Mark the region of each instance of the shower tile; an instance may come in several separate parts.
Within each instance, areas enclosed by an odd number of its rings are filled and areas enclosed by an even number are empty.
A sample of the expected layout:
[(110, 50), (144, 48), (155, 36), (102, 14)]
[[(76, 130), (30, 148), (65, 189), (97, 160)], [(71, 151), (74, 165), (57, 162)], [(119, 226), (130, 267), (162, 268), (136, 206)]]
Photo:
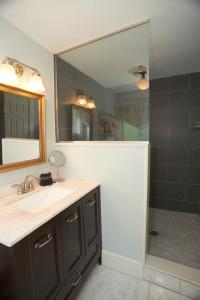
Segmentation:
[(165, 110), (169, 108), (168, 100), (169, 96), (168, 98), (168, 92), (164, 93), (150, 93), (150, 107), (151, 111), (156, 110)]
[(168, 111), (162, 110), (164, 111), (151, 111), (150, 116), (150, 128), (187, 128), (188, 126), (188, 111), (184, 110), (174, 110)]
[(196, 146), (196, 147), (200, 146), (200, 130), (190, 129), (189, 136), (189, 140), (188, 142), (190, 146)]
[(178, 148), (156, 147), (152, 147), (151, 152), (152, 163), (163, 164), (176, 164), (180, 165), (181, 164), (185, 164), (187, 161), (187, 150), (184, 148)]
[(188, 126), (188, 111), (186, 110), (170, 110), (169, 113), (169, 128), (187, 128)]
[[(194, 109), (196, 110), (191, 110), (189, 116), (189, 124), (190, 128), (193, 128), (195, 126), (195, 122), (200, 122), (200, 109)], [(200, 130), (198, 129), (192, 129), (195, 130)]]
[(152, 181), (151, 188), (151, 196), (154, 197), (166, 198), (173, 199), (184, 200), (185, 198), (185, 185), (180, 183), (174, 183), (158, 181)]
[(166, 199), (162, 198), (159, 198), (151, 197), (150, 201), (150, 205), (153, 209), (154, 208), (166, 209)]
[(198, 202), (200, 203), (200, 185), (189, 185), (187, 186), (186, 199), (187, 201)]
[(199, 99), (200, 95), (200, 90), (190, 90), (186, 91), (176, 92), (170, 93), (169, 104), (170, 108), (173, 109), (181, 109), (198, 108), (200, 107), (200, 103)]
[(154, 131), (155, 128), (169, 128), (170, 124), (169, 119), (169, 111), (161, 110), (163, 111), (151, 111), (150, 114), (150, 129), (151, 127)]
[(169, 142), (169, 130), (167, 129), (153, 129), (155, 130), (150, 131), (150, 141), (152, 145), (157, 146), (168, 146)]
[(187, 182), (189, 183), (196, 184), (200, 184), (200, 166), (190, 166), (192, 167), (187, 167), (186, 172), (187, 178)]
[(151, 174), (151, 179), (154, 180), (166, 180), (167, 178), (167, 165), (152, 164), (150, 168)]
[(164, 78), (159, 79), (151, 80), (151, 91), (154, 92), (163, 92), (170, 91), (185, 90), (188, 88), (189, 84), (189, 76), (187, 75), (183, 75), (179, 76), (175, 76)]
[(195, 89), (196, 88), (200, 88), (200, 72), (196, 72), (198, 73), (194, 73), (190, 75), (191, 87), (191, 88)]
[(184, 281), (181, 280), (180, 289), (181, 287), (181, 294), (182, 294), (196, 300), (200, 300), (200, 286), (195, 285), (191, 283)]
[(200, 166), (180, 166), (176, 165), (172, 166), (173, 165), (169, 166), (168, 167), (168, 180), (170, 181), (183, 182), (193, 184), (200, 184)]
[(172, 166), (168, 166), (168, 179), (169, 181), (182, 182), (182, 183), (187, 182), (187, 167), (183, 166), (175, 165), (170, 165)]
[(189, 154), (189, 163), (193, 165), (200, 165), (200, 148), (192, 148), (194, 149), (190, 149)]
[(189, 202), (181, 201), (171, 200), (167, 199), (166, 205), (167, 203), (167, 209), (183, 212), (194, 213), (198, 214), (199, 212), (199, 207), (198, 203)]
[(158, 285), (169, 289), (174, 291), (179, 292), (179, 290), (180, 284), (179, 279), (162, 272), (160, 272), (146, 266), (144, 268), (144, 280), (145, 280)]
[(189, 134), (187, 129), (170, 129), (169, 134), (169, 145), (173, 147), (184, 147), (188, 146)]

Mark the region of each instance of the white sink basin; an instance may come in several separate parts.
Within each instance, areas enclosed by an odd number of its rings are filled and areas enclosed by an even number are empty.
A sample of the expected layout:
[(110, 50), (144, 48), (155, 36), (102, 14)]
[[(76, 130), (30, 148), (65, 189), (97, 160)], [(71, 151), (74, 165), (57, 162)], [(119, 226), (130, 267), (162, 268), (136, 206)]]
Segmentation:
[(69, 195), (74, 191), (69, 189), (58, 187), (53, 186), (45, 188), (45, 189), (32, 194), (31, 195), (17, 201), (8, 205), (12, 207), (19, 209), (23, 211), (32, 213), (36, 213), (46, 208), (65, 197)]

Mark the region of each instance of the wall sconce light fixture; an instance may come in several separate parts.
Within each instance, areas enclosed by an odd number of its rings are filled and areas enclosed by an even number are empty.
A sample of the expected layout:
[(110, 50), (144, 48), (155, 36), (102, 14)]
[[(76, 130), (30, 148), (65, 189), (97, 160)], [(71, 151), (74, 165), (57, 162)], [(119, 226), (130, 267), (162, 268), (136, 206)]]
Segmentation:
[(77, 101), (78, 105), (85, 106), (87, 104), (87, 100), (85, 95), (82, 91), (78, 91), (77, 94)]
[(89, 109), (95, 109), (96, 107), (95, 102), (93, 97), (88, 95), (88, 94), (80, 90), (78, 90), (77, 93), (77, 105), (82, 106)]
[(95, 102), (93, 97), (90, 97), (87, 102), (87, 107), (90, 109), (95, 109), (96, 107)]
[(37, 72), (33, 72), (29, 82), (29, 86), (28, 84), (29, 89), (34, 91), (45, 92), (45, 87), (44, 87), (42, 79), (39, 73)]
[(150, 80), (146, 79), (145, 74), (146, 76), (147, 71), (146, 67), (145, 67), (141, 65), (138, 66), (133, 68), (132, 67), (129, 71), (129, 73), (135, 76), (141, 76), (141, 78), (136, 84), (137, 87), (141, 90), (147, 90), (149, 87), (149, 81)]
[(45, 88), (42, 79), (39, 72), (34, 68), (29, 66), (14, 59), (7, 57), (2, 63), (0, 66), (0, 82), (9, 85), (18, 85), (20, 82), (19, 78), (23, 76), (25, 68), (26, 69), (32, 70), (32, 74), (28, 85), (28, 89), (34, 92), (45, 92)]
[(0, 66), (0, 82), (3, 83), (11, 85), (15, 85), (19, 84), (19, 80), (15, 71), (15, 69), (12, 65), (5, 61)]

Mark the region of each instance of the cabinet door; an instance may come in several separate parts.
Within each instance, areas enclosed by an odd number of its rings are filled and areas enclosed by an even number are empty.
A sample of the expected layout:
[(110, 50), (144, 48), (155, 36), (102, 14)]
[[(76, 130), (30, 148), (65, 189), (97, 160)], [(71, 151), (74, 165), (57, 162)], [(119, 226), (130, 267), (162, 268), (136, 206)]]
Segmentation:
[(33, 233), (25, 240), (24, 247), (24, 255), (26, 258), (24, 262), (26, 273), (26, 279), (28, 299), (39, 300), (53, 299), (55, 294), (59, 288), (59, 285), (61, 281), (59, 255), (57, 251), (58, 247), (57, 235), (56, 228), (54, 223), (48, 223)]
[(95, 190), (91, 192), (86, 196), (83, 199), (84, 218), (84, 222), (85, 238), (86, 250), (95, 243), (100, 244), (100, 206), (99, 193), (99, 189), (95, 189)]
[(73, 273), (79, 263), (85, 255), (84, 239), (83, 226), (83, 221), (82, 202), (78, 201), (77, 203), (66, 210), (62, 215), (61, 220), (62, 247), (63, 255), (64, 273), (66, 279)]

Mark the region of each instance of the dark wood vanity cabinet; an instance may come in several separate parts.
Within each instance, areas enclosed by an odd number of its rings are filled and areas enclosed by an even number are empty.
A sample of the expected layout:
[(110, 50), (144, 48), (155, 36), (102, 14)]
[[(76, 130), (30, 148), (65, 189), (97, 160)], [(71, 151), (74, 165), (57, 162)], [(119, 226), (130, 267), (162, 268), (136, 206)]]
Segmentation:
[(82, 201), (78, 201), (77, 203), (65, 211), (61, 215), (60, 221), (61, 243), (62, 255), (64, 274), (64, 278), (67, 279), (74, 271), (84, 257), (85, 256), (84, 237), (84, 227), (83, 218), (84, 218), (83, 214)]
[(101, 245), (100, 200), (100, 189), (96, 188), (78, 201), (12, 247), (7, 247), (0, 244), (0, 300), (50, 300), (57, 299), (55, 300), (73, 299), (84, 279), (97, 262), (101, 263)]
[(83, 200), (84, 219), (85, 237), (85, 241), (86, 253), (89, 249), (89, 248), (96, 244), (96, 243), (100, 245), (101, 241), (99, 240), (100, 236), (100, 207), (99, 196), (97, 192), (96, 191), (92, 191), (92, 192), (85, 196)]
[(29, 236), (24, 241), (22, 248), (22, 253), (23, 259), (25, 263), (24, 268), (25, 278), (27, 290), (27, 299), (34, 300), (52, 299), (59, 289), (61, 282), (62, 278), (60, 250), (59, 243), (59, 233), (56, 224), (53, 219), (53, 221), (46, 224), (39, 229), (34, 232)]

